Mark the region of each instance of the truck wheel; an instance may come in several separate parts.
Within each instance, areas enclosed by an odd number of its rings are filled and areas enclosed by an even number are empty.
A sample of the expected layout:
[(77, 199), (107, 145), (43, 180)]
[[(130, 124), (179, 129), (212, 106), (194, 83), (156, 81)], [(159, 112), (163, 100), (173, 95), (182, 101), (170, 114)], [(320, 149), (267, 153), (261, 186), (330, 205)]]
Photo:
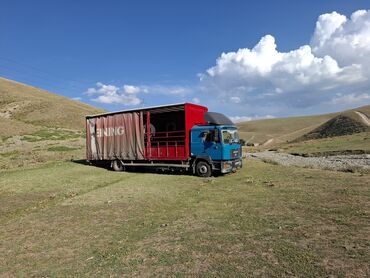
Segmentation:
[(196, 165), (196, 174), (200, 177), (210, 177), (211, 175), (211, 168), (209, 164), (207, 162), (203, 161), (199, 161)]
[(112, 164), (112, 167), (114, 171), (122, 171), (124, 170), (124, 166), (122, 164), (119, 160), (114, 160)]

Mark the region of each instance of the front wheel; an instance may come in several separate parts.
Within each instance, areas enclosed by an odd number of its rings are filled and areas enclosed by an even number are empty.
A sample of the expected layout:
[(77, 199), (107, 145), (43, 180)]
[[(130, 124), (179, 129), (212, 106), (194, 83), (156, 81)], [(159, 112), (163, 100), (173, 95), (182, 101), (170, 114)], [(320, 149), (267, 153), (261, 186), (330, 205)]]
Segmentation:
[(112, 164), (112, 167), (114, 171), (122, 171), (124, 170), (124, 166), (122, 164), (119, 160), (114, 160)]
[(206, 162), (204, 161), (199, 161), (196, 165), (196, 172), (197, 176), (202, 177), (210, 177), (211, 175), (211, 169), (210, 165)]

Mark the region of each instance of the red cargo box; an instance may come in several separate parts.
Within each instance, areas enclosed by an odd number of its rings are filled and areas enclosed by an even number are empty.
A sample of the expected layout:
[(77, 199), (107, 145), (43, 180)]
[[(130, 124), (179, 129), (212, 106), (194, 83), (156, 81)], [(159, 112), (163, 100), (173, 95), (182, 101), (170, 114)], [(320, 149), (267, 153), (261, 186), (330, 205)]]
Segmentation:
[(126, 160), (165, 160), (182, 161), (187, 160), (190, 156), (190, 131), (193, 126), (197, 124), (205, 124), (204, 115), (208, 110), (206, 107), (189, 103), (176, 104), (121, 111), (90, 116), (86, 116), (86, 155), (88, 160), (113, 160), (117, 159)]

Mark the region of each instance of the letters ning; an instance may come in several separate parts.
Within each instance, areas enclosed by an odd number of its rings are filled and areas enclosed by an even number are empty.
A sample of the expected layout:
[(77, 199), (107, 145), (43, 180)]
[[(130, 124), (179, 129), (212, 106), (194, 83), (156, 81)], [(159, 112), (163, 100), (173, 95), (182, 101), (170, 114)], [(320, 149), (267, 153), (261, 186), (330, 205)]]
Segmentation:
[(124, 129), (121, 125), (120, 127), (116, 127), (100, 128), (96, 130), (97, 137), (110, 136), (123, 135), (124, 133)]

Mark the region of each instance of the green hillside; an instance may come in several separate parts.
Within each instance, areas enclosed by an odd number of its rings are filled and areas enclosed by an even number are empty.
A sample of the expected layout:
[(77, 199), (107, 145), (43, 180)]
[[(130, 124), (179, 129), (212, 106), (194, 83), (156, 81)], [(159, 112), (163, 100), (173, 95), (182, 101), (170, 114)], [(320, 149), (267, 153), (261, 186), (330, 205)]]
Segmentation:
[[(364, 126), (363, 119), (358, 115), (358, 111), (369, 118), (370, 112), (370, 105), (342, 112), (319, 115), (283, 118), (260, 120), (239, 123), (238, 125), (241, 137), (248, 142), (259, 144), (264, 144), (267, 146), (272, 146), (283, 143), (289, 142), (308, 134), (327, 122), (338, 116), (349, 118), (355, 123)], [(342, 135), (346, 135), (349, 133), (345, 133)], [(365, 131), (366, 127), (363, 131)]]
[(260, 120), (239, 123), (238, 125), (240, 132), (242, 138), (249, 142), (261, 144), (265, 143), (270, 140), (273, 140), (273, 144), (289, 141), (299, 137), (311, 131), (320, 125), (324, 123), (336, 115), (337, 114), (326, 114), (324, 115), (296, 117), (283, 118)]
[(49, 161), (64, 160), (74, 158), (84, 158), (84, 143), (85, 115), (90, 114), (99, 113), (103, 111), (89, 105), (54, 94), (44, 90), (6, 79), (0, 77), (0, 169), (7, 169), (33, 165)]
[(102, 112), (103, 111), (78, 101), (72, 100), (49, 92), (44, 90), (6, 79), (0, 77), (0, 135), (10, 135), (25, 134), (37, 130), (41, 127), (54, 127), (78, 130), (83, 130), (85, 125), (84, 120), (84, 115)]

